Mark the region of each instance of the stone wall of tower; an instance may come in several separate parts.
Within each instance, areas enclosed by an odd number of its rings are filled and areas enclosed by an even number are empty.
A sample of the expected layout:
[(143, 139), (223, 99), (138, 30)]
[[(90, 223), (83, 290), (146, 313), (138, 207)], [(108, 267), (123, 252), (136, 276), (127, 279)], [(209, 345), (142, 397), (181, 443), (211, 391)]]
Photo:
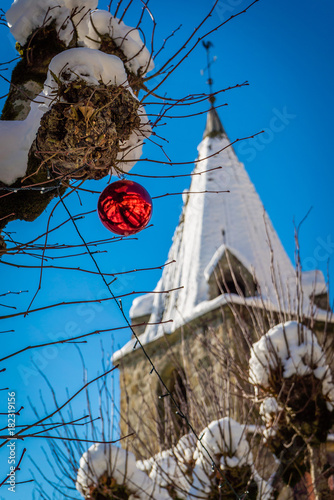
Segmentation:
[[(155, 367), (170, 390), (172, 370), (182, 371), (188, 396), (188, 408), (182, 407), (197, 432), (201, 431), (210, 421), (229, 415), (241, 422), (249, 421), (250, 401), (242, 398), (242, 388), (248, 393), (247, 374), (248, 346), (272, 326), (280, 321), (276, 315), (259, 309), (252, 311), (244, 305), (235, 305), (231, 306), (227, 305), (203, 315), (171, 334), (146, 345), (145, 349)], [(122, 444), (135, 453), (137, 457), (148, 457), (171, 446), (169, 435), (171, 420), (179, 418), (180, 422), (181, 434), (186, 433), (185, 423), (181, 417), (175, 417), (175, 408), (171, 404), (173, 415), (161, 412), (161, 407), (169, 400), (168, 396), (158, 399), (167, 392), (161, 385), (155, 372), (150, 373), (152, 368), (140, 347), (120, 360), (121, 409), (121, 435), (134, 434)], [(317, 323), (314, 329), (318, 334), (319, 340), (323, 335), (324, 323)], [(328, 325), (328, 339), (333, 339), (334, 325)], [(178, 433), (173, 430), (171, 439), (177, 440)], [(235, 369), (239, 370), (236, 385)]]
[[(158, 451), (160, 447), (159, 438), (163, 442), (161, 434), (162, 430), (159, 420), (158, 407), (162, 400), (158, 397), (166, 392), (162, 387), (155, 372), (150, 374), (151, 366), (140, 348), (123, 357), (120, 364), (121, 406), (121, 430), (123, 435), (134, 431), (138, 437), (131, 439), (131, 449), (138, 455), (150, 456)], [(222, 321), (222, 312), (217, 310), (192, 322), (188, 325), (176, 331), (167, 337), (161, 338), (145, 346), (146, 350), (158, 372), (169, 388), (169, 381), (172, 370), (182, 368), (185, 372), (187, 383), (202, 400), (206, 396), (200, 393), (199, 377), (201, 370), (205, 369), (209, 363), (204, 343), (208, 328), (222, 329), (226, 333), (231, 327), (232, 317), (229, 311), (224, 311), (224, 321)], [(208, 405), (208, 401), (203, 401), (204, 405)]]

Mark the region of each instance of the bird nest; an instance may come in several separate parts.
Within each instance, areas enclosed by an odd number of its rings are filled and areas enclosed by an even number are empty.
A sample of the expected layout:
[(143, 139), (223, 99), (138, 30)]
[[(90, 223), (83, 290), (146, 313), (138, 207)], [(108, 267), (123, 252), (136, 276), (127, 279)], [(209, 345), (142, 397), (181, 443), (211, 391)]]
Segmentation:
[(118, 484), (115, 479), (109, 476), (106, 472), (99, 479), (97, 484), (93, 485), (89, 488), (89, 493), (85, 498), (95, 500), (110, 500), (114, 499), (123, 500), (128, 500), (130, 494), (124, 484)]
[(268, 447), (279, 459), (284, 470), (282, 476), (284, 482), (293, 486), (298, 483), (305, 472), (310, 470), (309, 457), (305, 451), (308, 445), (317, 446), (326, 441), (328, 433), (334, 422), (334, 412), (327, 408), (327, 398), (322, 393), (322, 381), (316, 378), (313, 373), (303, 376), (296, 374), (287, 379), (282, 380), (280, 370), (276, 370), (271, 375), (272, 388), (281, 409), (276, 418), (268, 425), (269, 431), (266, 440)]
[(98, 86), (92, 86), (80, 79), (59, 87), (57, 101), (42, 117), (36, 139), (29, 154), (41, 159), (40, 169), (46, 166), (52, 169), (55, 176), (64, 175), (69, 178), (82, 179), (101, 179), (109, 173), (113, 166), (117, 172), (117, 157), (121, 150), (122, 143), (128, 139), (132, 131), (140, 128), (141, 121), (138, 115), (139, 101), (123, 86), (106, 85), (102, 83)]
[(220, 472), (215, 472), (212, 481), (215, 485), (207, 497), (210, 500), (224, 499), (229, 500), (234, 500), (237, 495), (243, 496), (247, 490), (247, 499), (252, 500), (256, 500), (258, 492), (258, 487), (253, 477), (251, 466), (247, 465), (238, 467), (225, 469)]
[(278, 370), (271, 374), (272, 387), (277, 398), (279, 404), (283, 409), (277, 422), (276, 425), (286, 427), (297, 426), (302, 436), (314, 439), (320, 442), (326, 441), (327, 435), (334, 422), (334, 412), (329, 410), (327, 407), (328, 398), (322, 394), (322, 381), (314, 376), (314, 374), (302, 375), (295, 374), (287, 379), (282, 379)]

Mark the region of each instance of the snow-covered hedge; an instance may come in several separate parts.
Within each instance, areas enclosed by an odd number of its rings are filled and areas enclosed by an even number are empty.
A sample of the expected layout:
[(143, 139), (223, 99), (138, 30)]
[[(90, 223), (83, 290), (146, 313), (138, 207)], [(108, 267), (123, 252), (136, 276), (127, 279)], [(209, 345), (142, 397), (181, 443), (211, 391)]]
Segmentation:
[[(212, 422), (203, 430), (199, 441), (191, 434), (183, 436), (175, 447), (161, 452), (146, 460), (136, 461), (133, 454), (113, 445), (95, 444), (81, 457), (76, 486), (79, 492), (86, 498), (99, 492), (116, 497), (121, 494), (129, 495), (128, 499), (151, 500), (183, 499), (187, 500), (211, 498), (220, 491), (223, 498), (234, 498), (235, 490), (240, 496), (248, 490), (252, 491), (250, 498), (269, 500), (272, 496), (272, 489), (269, 483), (263, 480), (255, 469), (253, 456), (246, 438), (246, 429), (231, 418), (226, 417)], [(207, 451), (210, 454), (220, 473), (215, 469)], [(225, 484), (225, 489), (220, 489), (221, 483)]]

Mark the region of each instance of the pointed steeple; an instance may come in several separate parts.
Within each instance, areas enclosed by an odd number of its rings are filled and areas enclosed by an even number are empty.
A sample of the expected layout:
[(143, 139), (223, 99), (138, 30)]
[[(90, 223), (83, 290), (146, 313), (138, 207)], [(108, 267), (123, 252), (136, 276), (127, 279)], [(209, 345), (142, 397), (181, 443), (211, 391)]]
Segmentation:
[[(277, 294), (277, 289), (292, 301), (294, 296), (295, 271), (276, 233), (257, 193), (243, 165), (238, 159), (221, 124), (216, 110), (212, 107), (208, 114), (204, 138), (198, 148), (199, 154), (194, 173), (191, 182), (190, 192), (206, 194), (187, 194), (184, 198), (184, 205), (179, 224), (175, 231), (167, 261), (176, 263), (165, 267), (155, 291), (178, 289), (174, 292), (151, 294), (136, 298), (129, 313), (132, 319), (144, 318), (150, 321), (141, 337), (141, 343), (149, 343), (166, 334), (171, 333), (194, 319), (231, 302), (241, 303), (245, 300), (262, 308), (264, 302), (272, 309), (288, 307)], [(131, 351), (134, 345), (131, 341), (113, 356), (115, 360)], [(222, 269), (224, 273), (224, 282), (218, 282)], [(212, 192), (230, 190), (216, 195)], [(170, 321), (164, 324), (156, 323)]]
[(225, 131), (221, 122), (218, 114), (215, 108), (212, 103), (211, 109), (210, 109), (208, 113), (207, 116), (206, 126), (204, 131), (203, 138), (210, 137), (212, 138), (218, 136), (226, 135)]
[(215, 57), (210, 61), (210, 48), (214, 45), (209, 41), (202, 41), (202, 44), (206, 51), (207, 61), (207, 67), (201, 71), (203, 75), (206, 70), (208, 73), (208, 78), (207, 82), (210, 91), (208, 100), (211, 104), (211, 107), (207, 115), (206, 127), (203, 135), (203, 139), (206, 137), (211, 137), (211, 138), (219, 136), (226, 135), (223, 127), (217, 112), (214, 106), (216, 99), (213, 93), (213, 80), (211, 76), (211, 67), (217, 58)]

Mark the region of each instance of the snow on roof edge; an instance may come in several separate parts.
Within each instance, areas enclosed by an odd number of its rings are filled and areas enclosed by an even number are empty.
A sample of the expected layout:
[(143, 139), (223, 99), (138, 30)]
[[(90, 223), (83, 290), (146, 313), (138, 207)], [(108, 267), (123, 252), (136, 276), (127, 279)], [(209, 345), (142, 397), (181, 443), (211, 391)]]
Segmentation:
[(141, 317), (146, 315), (151, 314), (154, 297), (154, 293), (149, 293), (135, 298), (132, 303), (129, 313), (129, 315), (131, 319)]
[[(245, 298), (235, 294), (229, 294), (225, 293), (211, 300), (202, 302), (195, 307), (191, 316), (182, 318), (182, 321), (174, 321), (173, 326), (169, 332), (164, 331), (162, 330), (152, 339), (144, 333), (138, 337), (142, 345), (145, 345), (161, 338), (165, 335), (168, 335), (173, 333), (183, 325), (187, 325), (192, 321), (205, 314), (215, 310), (224, 305), (235, 304), (246, 305), (252, 307), (266, 308), (274, 312), (278, 310), (277, 306), (270, 301), (259, 297), (249, 297)], [(113, 354), (111, 359), (113, 363), (119, 360), (134, 350), (138, 350), (140, 346), (135, 338), (129, 341), (120, 349)], [(334, 323), (334, 316), (331, 314), (328, 318), (328, 312), (318, 308), (313, 315), (313, 318), (318, 321), (326, 321), (330, 323)]]

